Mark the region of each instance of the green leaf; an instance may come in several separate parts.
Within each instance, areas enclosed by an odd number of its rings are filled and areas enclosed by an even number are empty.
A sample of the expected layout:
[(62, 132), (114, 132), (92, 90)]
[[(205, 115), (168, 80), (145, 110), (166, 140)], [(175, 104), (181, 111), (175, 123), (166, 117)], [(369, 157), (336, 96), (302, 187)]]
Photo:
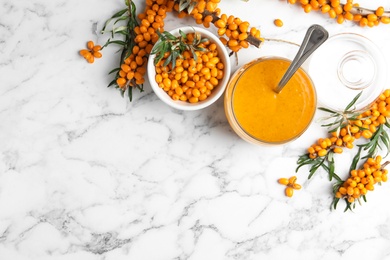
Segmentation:
[(121, 21), (127, 20), (129, 18), (127, 16), (123, 16), (121, 17), (120, 17), (117, 19), (116, 20), (113, 24), (115, 25), (116, 24)]
[(107, 74), (112, 74), (112, 73), (120, 71), (120, 68), (116, 68), (112, 70)]
[(169, 66), (167, 65), (171, 62), (172, 58), (172, 55), (169, 55), (165, 61), (164, 61), (163, 65), (164, 67)]
[(116, 44), (122, 46), (126, 46), (126, 42), (121, 40), (112, 40), (114, 41), (110, 41), (109, 44)]
[(105, 34), (106, 28), (110, 22), (116, 18), (117, 18), (125, 14), (128, 10), (129, 9), (125, 9), (121, 10), (113, 15), (111, 18), (106, 21), (101, 31), (102, 35), (104, 32)]
[(360, 97), (361, 96), (363, 92), (362, 91), (357, 95), (356, 95), (354, 99), (348, 104), (344, 111), (345, 112), (351, 108), (356, 102)]
[(127, 31), (128, 27), (126, 26), (120, 26), (115, 28), (112, 30), (115, 34), (116, 33), (123, 31), (127, 33)]
[(179, 32), (180, 36), (184, 39), (187, 39), (187, 35), (181, 30), (179, 30)]
[(111, 81), (107, 87), (109, 87), (116, 84), (116, 79), (115, 79)]
[(351, 172), (353, 170), (357, 169), (357, 165), (360, 159), (361, 151), (362, 151), (362, 147), (359, 147), (357, 154), (355, 155), (350, 166), (349, 172)]
[(336, 210), (337, 205), (340, 199), (339, 198), (335, 198), (333, 204), (333, 208)]
[(172, 56), (172, 70), (175, 68), (176, 64), (176, 60), (178, 55), (177, 52), (173, 52), (171, 56)]
[(390, 128), (390, 125), (387, 118), (386, 119), (385, 117), (386, 121), (384, 125), (388, 128)]
[(190, 4), (190, 1), (188, 0), (186, 1), (180, 1), (179, 5), (179, 9), (178, 11), (180, 12), (187, 8)]
[(132, 87), (128, 87), (128, 96), (130, 103), (132, 100), (132, 95), (133, 97), (132, 93), (133, 94), (132, 92), (133, 88)]
[(194, 1), (192, 2), (191, 3), (187, 10), (188, 13), (191, 14), (197, 3), (197, 2)]
[(335, 174), (335, 163), (333, 157), (333, 152), (331, 152), (328, 154), (328, 158), (329, 172), (329, 180), (331, 181)]
[(318, 109), (329, 113), (336, 114), (338, 113), (334, 111), (324, 107), (319, 107)]

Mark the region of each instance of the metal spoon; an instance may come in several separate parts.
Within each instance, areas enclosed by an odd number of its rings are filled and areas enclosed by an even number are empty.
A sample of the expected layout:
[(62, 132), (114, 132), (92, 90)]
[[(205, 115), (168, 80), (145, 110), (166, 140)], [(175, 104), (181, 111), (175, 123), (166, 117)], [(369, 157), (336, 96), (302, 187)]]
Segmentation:
[(278, 84), (275, 90), (276, 93), (280, 93), (282, 89), (287, 83), (293, 75), (297, 70), (304, 62), (320, 45), (326, 41), (329, 35), (327, 31), (323, 27), (319, 25), (313, 25), (308, 28), (305, 37), (300, 48), (292, 62), (284, 75)]

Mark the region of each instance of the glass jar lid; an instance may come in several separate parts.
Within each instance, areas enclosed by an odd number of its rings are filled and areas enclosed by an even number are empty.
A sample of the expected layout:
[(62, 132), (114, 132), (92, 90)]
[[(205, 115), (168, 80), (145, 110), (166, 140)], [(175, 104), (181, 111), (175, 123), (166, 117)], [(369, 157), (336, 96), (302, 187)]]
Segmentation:
[(380, 95), (383, 90), (386, 79), (386, 64), (383, 56), (375, 44), (366, 38), (360, 35), (351, 33), (342, 33), (331, 37), (312, 55), (309, 66), (309, 73), (316, 87), (319, 105), (327, 107), (336, 110), (343, 110), (352, 100), (356, 95), (362, 92), (361, 96), (355, 104), (355, 109), (361, 109), (367, 106), (374, 101)]

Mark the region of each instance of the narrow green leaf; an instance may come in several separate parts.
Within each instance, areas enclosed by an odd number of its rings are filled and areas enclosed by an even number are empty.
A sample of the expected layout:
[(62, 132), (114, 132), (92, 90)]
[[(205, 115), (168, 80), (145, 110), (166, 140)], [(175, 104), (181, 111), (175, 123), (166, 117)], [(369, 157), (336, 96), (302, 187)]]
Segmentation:
[(112, 40), (114, 41), (110, 41), (109, 44), (116, 44), (122, 46), (126, 46), (126, 42), (121, 40)]
[(357, 95), (356, 95), (354, 99), (348, 104), (344, 111), (345, 112), (351, 108), (356, 102), (360, 97), (362, 95), (362, 91)]
[(334, 111), (324, 107), (319, 107), (318, 110), (321, 110), (329, 113), (336, 114), (338, 113)]
[(197, 3), (198, 2), (193, 2), (195, 1), (191, 2), (191, 3), (188, 8), (187, 11), (190, 15), (191, 14)]
[(117, 18), (115, 22), (113, 23), (114, 25), (121, 21), (127, 20), (129, 18), (127, 16), (123, 16), (118, 18)]
[(106, 28), (110, 22), (116, 18), (117, 18), (123, 15), (127, 12), (127, 9), (122, 9), (124, 10), (121, 10), (113, 15), (111, 18), (106, 21), (101, 31), (102, 35), (104, 33)]
[(357, 169), (357, 165), (360, 159), (361, 151), (362, 151), (362, 147), (359, 146), (358, 152), (357, 153), (354, 157), (350, 166), (349, 172), (351, 172), (353, 170)]
[(132, 91), (133, 93), (133, 88), (132, 87), (128, 87), (128, 91), (127, 89), (128, 93), (128, 97), (130, 102), (132, 101), (133, 94)]
[(164, 67), (169, 66), (167, 65), (171, 62), (172, 58), (172, 55), (169, 55), (165, 61), (164, 61), (163, 65)]
[(109, 87), (115, 84), (116, 84), (116, 79), (115, 79), (111, 81), (107, 87)]
[(190, 2), (191, 1), (183, 1), (185, 2), (181, 1), (179, 4), (179, 12), (183, 11), (183, 10), (189, 6)]
[(333, 208), (336, 210), (337, 205), (340, 199), (339, 198), (335, 198), (333, 204)]
[(181, 30), (179, 30), (179, 33), (183, 39), (187, 39), (187, 35)]
[(112, 74), (112, 73), (120, 71), (120, 68), (116, 68), (112, 70), (107, 74)]

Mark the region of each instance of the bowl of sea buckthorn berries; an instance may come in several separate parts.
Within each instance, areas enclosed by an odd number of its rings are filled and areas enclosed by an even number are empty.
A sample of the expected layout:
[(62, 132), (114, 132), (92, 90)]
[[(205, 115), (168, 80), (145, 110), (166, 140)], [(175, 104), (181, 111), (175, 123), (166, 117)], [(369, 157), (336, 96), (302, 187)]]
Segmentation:
[(226, 48), (218, 38), (212, 33), (202, 28), (188, 27), (184, 27), (169, 31), (158, 32), (159, 39), (154, 46), (149, 57), (148, 66), (148, 77), (152, 88), (156, 95), (165, 103), (174, 108), (181, 110), (196, 110), (204, 108), (215, 102), (224, 92), (230, 76), (231, 67), (229, 57)]

